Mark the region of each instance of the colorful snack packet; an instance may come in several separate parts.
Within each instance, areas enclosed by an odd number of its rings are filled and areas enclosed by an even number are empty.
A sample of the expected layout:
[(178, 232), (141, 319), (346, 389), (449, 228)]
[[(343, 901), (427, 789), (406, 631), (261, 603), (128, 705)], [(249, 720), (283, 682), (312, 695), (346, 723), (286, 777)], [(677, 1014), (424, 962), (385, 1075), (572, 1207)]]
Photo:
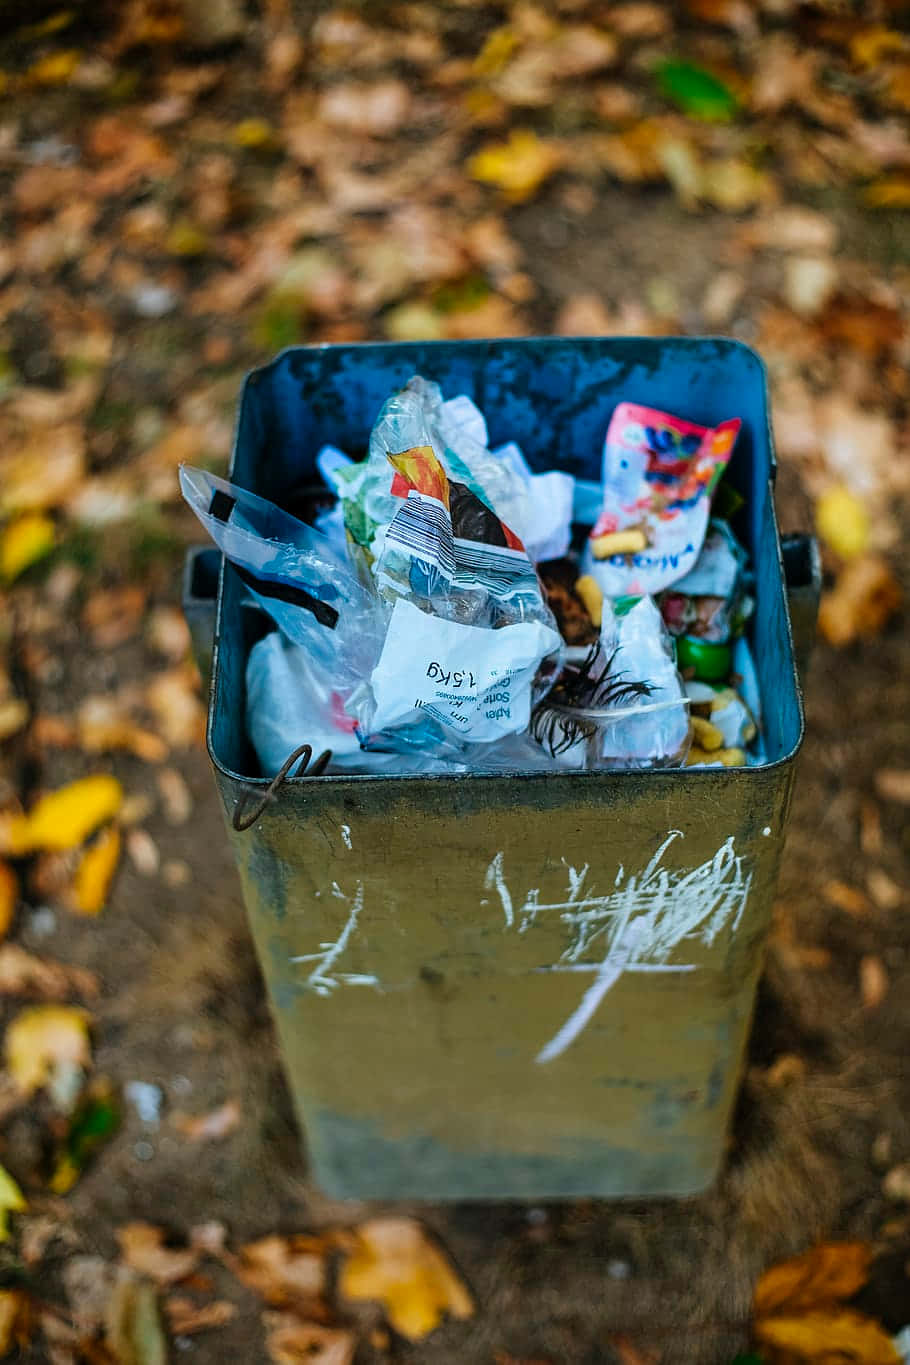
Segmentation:
[(742, 422), (734, 418), (710, 429), (666, 413), (631, 403), (618, 404), (607, 429), (603, 459), (603, 506), (585, 549), (583, 568), (596, 579), (607, 597), (656, 594), (692, 570), (700, 553), (709, 517), (711, 495), (729, 459)]

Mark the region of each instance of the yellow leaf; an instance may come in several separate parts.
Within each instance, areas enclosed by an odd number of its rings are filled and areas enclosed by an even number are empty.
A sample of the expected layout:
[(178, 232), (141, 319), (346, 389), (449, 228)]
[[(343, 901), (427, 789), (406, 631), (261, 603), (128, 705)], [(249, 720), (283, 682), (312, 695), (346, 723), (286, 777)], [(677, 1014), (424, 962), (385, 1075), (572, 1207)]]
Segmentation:
[(420, 1340), (431, 1332), (448, 1312), (460, 1319), (470, 1318), (475, 1311), (471, 1295), (442, 1254), (417, 1222), (408, 1218), (389, 1217), (369, 1220), (355, 1230), (355, 1246), (342, 1267), (339, 1285), (343, 1297), (355, 1300), (378, 1300), (383, 1302), (391, 1327), (410, 1340)]
[(168, 252), (179, 257), (197, 257), (203, 255), (208, 250), (209, 242), (207, 234), (199, 227), (187, 219), (179, 219), (174, 224), (168, 234), (165, 245)]
[(882, 26), (871, 26), (859, 30), (850, 40), (850, 54), (854, 62), (861, 67), (872, 67), (879, 66), (884, 58), (890, 54), (907, 51), (908, 43), (907, 35), (895, 30), (890, 30)]
[(97, 828), (117, 814), (123, 800), (123, 790), (118, 780), (110, 775), (100, 774), (79, 779), (42, 797), (28, 815), (13, 816), (6, 826), (6, 851), (16, 857), (38, 849), (61, 851), (77, 847)]
[(4, 1045), (6, 1064), (19, 1090), (29, 1096), (42, 1086), (60, 1079), (62, 1074), (70, 1074), (76, 1068), (83, 1070), (91, 1064), (91, 1056), (87, 1013), (79, 1007), (60, 1005), (40, 1005), (23, 1009), (7, 1027)]
[(884, 208), (910, 208), (910, 175), (895, 175), (877, 180), (868, 186), (864, 192), (864, 197), (869, 206)]
[(94, 915), (104, 909), (110, 885), (119, 860), (121, 844), (120, 833), (116, 826), (109, 826), (101, 832), (98, 838), (82, 855), (75, 873), (73, 891), (74, 908), (81, 914)]
[(38, 85), (51, 86), (64, 84), (69, 80), (79, 63), (80, 53), (71, 49), (50, 54), (37, 61), (27, 72), (28, 81)]
[(540, 139), (532, 130), (516, 129), (511, 132), (506, 143), (489, 144), (476, 153), (468, 162), (468, 172), (475, 179), (498, 186), (512, 202), (521, 202), (531, 197), (545, 180), (557, 170), (563, 159), (562, 151), (554, 142)]
[(480, 77), (494, 76), (502, 70), (513, 54), (519, 42), (518, 36), (513, 29), (505, 26), (493, 30), (488, 36), (480, 52), (475, 59), (473, 65), (474, 75)]
[(9, 1235), (8, 1216), (10, 1212), (21, 1212), (27, 1208), (27, 1203), (19, 1187), (2, 1165), (0, 1165), (0, 1242), (7, 1240)]
[(818, 1245), (801, 1255), (773, 1266), (762, 1275), (755, 1290), (753, 1311), (756, 1318), (763, 1318), (783, 1311), (789, 1314), (851, 1297), (868, 1281), (872, 1250), (864, 1243), (844, 1242)]
[(754, 1334), (769, 1365), (777, 1365), (778, 1360), (789, 1365), (828, 1365), (835, 1361), (848, 1365), (902, 1365), (902, 1360), (887, 1333), (872, 1319), (850, 1309), (833, 1306), (827, 1309), (815, 1309), (795, 1317), (773, 1317), (762, 1319), (755, 1324)]
[(36, 513), (22, 516), (10, 524), (4, 529), (0, 543), (0, 574), (6, 582), (11, 582), (33, 563), (46, 556), (53, 548), (55, 541), (55, 526), (52, 519)]
[(4, 938), (11, 924), (18, 898), (18, 880), (14, 871), (5, 861), (0, 860), (0, 939)]
[(850, 559), (864, 552), (868, 545), (869, 533), (869, 519), (864, 503), (844, 485), (835, 485), (825, 491), (818, 500), (815, 510), (816, 527), (822, 540), (843, 559)]
[(241, 148), (256, 149), (273, 145), (275, 141), (275, 134), (272, 126), (266, 119), (253, 117), (243, 120), (235, 125), (232, 131), (232, 141)]

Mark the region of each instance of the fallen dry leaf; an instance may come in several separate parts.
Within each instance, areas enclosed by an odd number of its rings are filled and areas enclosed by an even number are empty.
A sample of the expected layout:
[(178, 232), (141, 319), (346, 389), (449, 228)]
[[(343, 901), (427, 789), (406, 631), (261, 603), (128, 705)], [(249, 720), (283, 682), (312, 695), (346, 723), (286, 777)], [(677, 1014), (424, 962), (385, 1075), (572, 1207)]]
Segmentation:
[(4, 528), (0, 537), (0, 575), (6, 583), (10, 583), (32, 565), (48, 555), (53, 550), (56, 537), (56, 528), (52, 519), (39, 513), (30, 513), (17, 518)]
[(116, 1235), (124, 1261), (131, 1269), (161, 1285), (170, 1285), (185, 1279), (193, 1273), (198, 1263), (199, 1253), (193, 1248), (172, 1249), (165, 1245), (165, 1233), (161, 1228), (142, 1221), (135, 1221), (127, 1224), (117, 1230)]
[(180, 1296), (172, 1296), (167, 1299), (165, 1306), (171, 1330), (175, 1335), (186, 1336), (225, 1325), (237, 1315), (238, 1309), (234, 1304), (225, 1300), (215, 1300), (201, 1305), (188, 1298)]
[(205, 732), (205, 712), (198, 695), (199, 678), (194, 665), (183, 665), (157, 675), (146, 688), (146, 702), (155, 716), (164, 739), (173, 747), (191, 747), (203, 744)]
[(308, 1316), (324, 1317), (326, 1312), (323, 1298), (327, 1284), (326, 1256), (327, 1246), (324, 1240), (316, 1236), (300, 1235), (284, 1237), (271, 1235), (242, 1247), (233, 1268), (238, 1278), (274, 1307), (294, 1307)]
[(304, 1321), (290, 1313), (269, 1313), (265, 1315), (266, 1330), (266, 1347), (270, 1361), (277, 1365), (351, 1365), (357, 1346), (357, 1338), (354, 1332), (345, 1329), (325, 1327), (318, 1324)]
[(561, 166), (564, 158), (561, 148), (552, 141), (540, 139), (534, 131), (525, 129), (513, 129), (505, 143), (489, 144), (478, 151), (469, 161), (467, 171), (474, 179), (497, 186), (512, 203), (519, 203), (531, 198), (545, 181)]
[(18, 733), (26, 726), (30, 717), (30, 709), (28, 704), (25, 700), (13, 697), (8, 697), (0, 702), (0, 743)]
[(11, 866), (0, 858), (0, 939), (4, 938), (8, 932), (14, 916), (19, 894), (18, 878)]
[(89, 1017), (84, 1009), (60, 1004), (48, 1004), (29, 1007), (20, 1012), (7, 1027), (4, 1043), (6, 1065), (20, 1092), (27, 1096), (42, 1087), (47, 1087), (60, 1107), (65, 1107), (64, 1101), (71, 1095), (74, 1081), (91, 1066), (91, 1052), (88, 1025)]
[(231, 1135), (240, 1125), (242, 1118), (241, 1107), (237, 1101), (231, 1100), (206, 1114), (199, 1116), (191, 1116), (179, 1113), (174, 1113), (173, 1122), (178, 1131), (189, 1140), (194, 1142), (207, 1141), (221, 1141)]
[(836, 554), (845, 559), (853, 558), (862, 553), (868, 548), (870, 527), (868, 511), (862, 501), (844, 485), (837, 484), (825, 491), (817, 501), (815, 509), (816, 526), (820, 537)]
[(47, 1000), (65, 1000), (74, 994), (89, 999), (97, 998), (100, 990), (98, 978), (87, 969), (32, 955), (16, 943), (7, 942), (0, 945), (0, 996), (34, 995)]
[(891, 879), (883, 869), (874, 867), (868, 870), (866, 881), (868, 892), (877, 907), (884, 911), (893, 911), (901, 904), (904, 898), (904, 893), (899, 885)]
[(860, 993), (864, 1009), (870, 1011), (878, 1008), (888, 993), (889, 980), (886, 968), (879, 957), (872, 955), (866, 955), (861, 958), (859, 966), (859, 975)]
[(34, 1324), (34, 1315), (29, 1297), (22, 1289), (2, 1289), (0, 1293), (0, 1357), (11, 1353), (15, 1345), (22, 1351), (27, 1347), (31, 1338)]
[(121, 843), (120, 832), (116, 826), (109, 826), (102, 830), (94, 842), (84, 851), (76, 868), (71, 903), (74, 910), (83, 915), (96, 915), (105, 907), (111, 884), (119, 862)]
[(168, 1348), (161, 1320), (156, 1288), (146, 1280), (139, 1279), (124, 1267), (120, 1267), (109, 1299), (105, 1308), (105, 1343), (115, 1360), (126, 1365), (167, 1365)]
[(411, 111), (411, 94), (403, 81), (390, 79), (371, 84), (342, 83), (331, 86), (320, 98), (317, 111), (318, 117), (331, 127), (346, 131), (377, 137), (387, 137), (397, 132), (408, 118)]
[(85, 698), (80, 706), (77, 718), (77, 738), (79, 745), (85, 752), (98, 753), (125, 750), (148, 762), (160, 763), (167, 757), (168, 747), (160, 736), (137, 724), (129, 714), (129, 709), (115, 696), (94, 696)]
[(118, 780), (106, 773), (79, 779), (56, 791), (42, 796), (27, 815), (17, 814), (7, 818), (6, 827), (0, 835), (0, 843), (15, 857), (39, 849), (62, 851), (77, 847), (99, 827), (116, 815), (123, 801), (123, 790)]
[(146, 629), (146, 637), (150, 646), (156, 651), (176, 664), (185, 659), (190, 649), (190, 634), (184, 614), (179, 608), (171, 606), (158, 606), (152, 610), (148, 617)]
[(831, 879), (822, 886), (822, 893), (825, 899), (832, 905), (856, 917), (861, 918), (869, 914), (871, 907), (869, 901), (862, 891), (836, 879)]
[(125, 840), (126, 850), (135, 868), (142, 876), (151, 877), (158, 873), (161, 861), (160, 852), (157, 845), (147, 831), (139, 828), (133, 828), (128, 831)]
[(567, 336), (589, 336), (610, 335), (612, 324), (611, 315), (599, 295), (592, 293), (579, 293), (571, 296), (562, 306), (554, 324), (555, 334)]
[(165, 817), (168, 823), (176, 826), (184, 824), (190, 818), (193, 808), (192, 798), (188, 785), (180, 772), (173, 768), (163, 768), (156, 775), (156, 781), (163, 804)]
[(658, 1365), (659, 1357), (651, 1351), (644, 1351), (635, 1346), (627, 1335), (621, 1334), (613, 1335), (609, 1338), (610, 1345), (618, 1358), (619, 1365)]
[(763, 1273), (756, 1287), (753, 1300), (753, 1311), (756, 1318), (765, 1318), (775, 1314), (793, 1315), (820, 1305), (850, 1298), (868, 1282), (872, 1257), (871, 1249), (867, 1244), (858, 1242), (843, 1242), (817, 1245), (801, 1255), (773, 1266)]
[(882, 1185), (882, 1190), (886, 1197), (896, 1202), (910, 1203), (910, 1163), (904, 1163), (894, 1167), (886, 1173)]
[(0, 1242), (6, 1241), (9, 1236), (9, 1213), (24, 1211), (27, 1207), (25, 1199), (18, 1185), (1, 1164), (0, 1166)]
[(83, 610), (83, 623), (91, 633), (94, 643), (100, 648), (109, 649), (121, 644), (138, 633), (146, 607), (147, 593), (144, 588), (134, 585), (118, 589), (104, 590), (93, 593)]
[(890, 1337), (878, 1323), (863, 1314), (835, 1305), (829, 1308), (809, 1310), (797, 1317), (777, 1316), (761, 1319), (755, 1323), (754, 1334), (767, 1365), (826, 1365), (830, 1362), (854, 1362), (858, 1365), (903, 1365)]
[(24, 444), (0, 458), (0, 514), (6, 516), (27, 512), (38, 512), (60, 506), (78, 489), (85, 475), (84, 437), (81, 425), (70, 423), (43, 428), (33, 428)]
[(832, 258), (824, 256), (792, 255), (784, 263), (784, 296), (789, 307), (804, 317), (813, 317), (821, 311), (832, 297), (838, 285), (839, 273), (837, 265)]
[(881, 769), (876, 774), (875, 781), (878, 794), (885, 800), (904, 805), (910, 805), (910, 769)]
[(342, 1266), (339, 1279), (339, 1291), (343, 1297), (354, 1300), (377, 1300), (382, 1303), (391, 1326), (409, 1340), (420, 1340), (439, 1325), (446, 1313), (460, 1319), (470, 1318), (475, 1312), (472, 1296), (444, 1256), (419, 1223), (409, 1218), (388, 1217), (369, 1220), (353, 1230), (353, 1245)]
[(881, 556), (866, 554), (849, 561), (839, 576), (833, 589), (823, 595), (819, 610), (819, 627), (826, 640), (835, 647), (845, 647), (860, 638), (872, 638), (883, 629), (902, 603), (902, 593), (887, 562)]

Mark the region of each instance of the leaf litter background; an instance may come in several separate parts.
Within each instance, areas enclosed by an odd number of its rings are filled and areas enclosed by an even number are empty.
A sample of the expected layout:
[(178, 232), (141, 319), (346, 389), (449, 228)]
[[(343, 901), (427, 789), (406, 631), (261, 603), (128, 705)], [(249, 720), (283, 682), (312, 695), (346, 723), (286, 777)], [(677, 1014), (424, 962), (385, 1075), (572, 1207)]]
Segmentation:
[[(0, 690), (0, 976), (4, 1037), (0, 1095), (0, 1344), (27, 1360), (65, 1362), (237, 1361), (575, 1363), (725, 1363), (752, 1349), (768, 1362), (900, 1360), (890, 1340), (910, 1319), (910, 1166), (907, 639), (900, 626), (910, 465), (907, 286), (910, 275), (910, 25), (898, 3), (796, 5), (793, 0), (516, 4), (379, 3), (344, 9), (289, 0), (132, 0), (104, 5), (0, 2), (0, 573), (3, 597)], [(763, 352), (772, 384), (782, 526), (822, 534), (827, 590), (808, 692), (809, 726), (756, 1025), (728, 1167), (714, 1192), (679, 1205), (332, 1206), (308, 1184), (202, 746), (203, 704), (177, 602), (182, 549), (199, 534), (177, 501), (176, 466), (183, 458), (224, 469), (243, 372), (290, 342), (551, 333), (730, 333)]]

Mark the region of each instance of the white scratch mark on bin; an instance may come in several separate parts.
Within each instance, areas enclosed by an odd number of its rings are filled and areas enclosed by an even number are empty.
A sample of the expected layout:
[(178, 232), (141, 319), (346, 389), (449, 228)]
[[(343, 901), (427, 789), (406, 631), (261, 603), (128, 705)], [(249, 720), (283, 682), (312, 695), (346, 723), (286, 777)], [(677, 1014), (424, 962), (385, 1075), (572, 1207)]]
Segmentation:
[(604, 997), (625, 969), (635, 953), (641, 936), (641, 926), (636, 922), (626, 926), (626, 932), (612, 944), (597, 971), (596, 979), (586, 990), (578, 1007), (558, 1032), (540, 1052), (535, 1059), (537, 1063), (547, 1063), (562, 1054), (581, 1032), (593, 1016)]
[[(346, 950), (357, 925), (358, 919), (363, 907), (364, 895), (363, 883), (359, 881), (347, 920), (335, 942), (321, 944), (319, 953), (295, 956), (290, 960), (295, 963), (312, 962), (316, 964), (305, 981), (318, 995), (327, 996), (340, 984), (379, 986), (378, 977), (353, 973), (333, 973), (333, 968)], [(350, 899), (340, 890), (336, 882), (332, 884), (333, 895), (344, 900)]]
[(342, 840), (348, 850), (352, 850), (352, 843), (350, 827), (346, 824), (342, 824), (340, 828)]
[[(551, 1062), (575, 1041), (622, 972), (692, 971), (695, 964), (671, 964), (667, 960), (684, 942), (695, 939), (710, 947), (723, 928), (737, 929), (753, 882), (730, 836), (712, 857), (690, 871), (666, 868), (661, 864), (666, 850), (684, 834), (676, 829), (670, 832), (642, 872), (626, 876), (625, 867), (619, 867), (612, 890), (602, 896), (586, 889), (589, 870), (587, 864), (580, 872), (566, 864), (568, 879), (566, 900), (542, 904), (538, 888), (529, 891), (519, 909), (519, 932), (525, 932), (541, 914), (557, 914), (575, 933), (560, 961), (540, 971), (582, 971), (595, 973), (596, 978), (585, 992), (577, 1010), (538, 1055), (537, 1062)], [(508, 904), (507, 925), (514, 917), (512, 898), (505, 881), (502, 853), (497, 855), (487, 872), (486, 886), (494, 880), (504, 907)], [(588, 956), (593, 952), (603, 953), (599, 961)]]
[(504, 880), (503, 873), (503, 854), (500, 850), (494, 857), (490, 863), (485, 876), (485, 889), (489, 890), (495, 888), (499, 894), (507, 927), (512, 927), (514, 920), (512, 899)]

